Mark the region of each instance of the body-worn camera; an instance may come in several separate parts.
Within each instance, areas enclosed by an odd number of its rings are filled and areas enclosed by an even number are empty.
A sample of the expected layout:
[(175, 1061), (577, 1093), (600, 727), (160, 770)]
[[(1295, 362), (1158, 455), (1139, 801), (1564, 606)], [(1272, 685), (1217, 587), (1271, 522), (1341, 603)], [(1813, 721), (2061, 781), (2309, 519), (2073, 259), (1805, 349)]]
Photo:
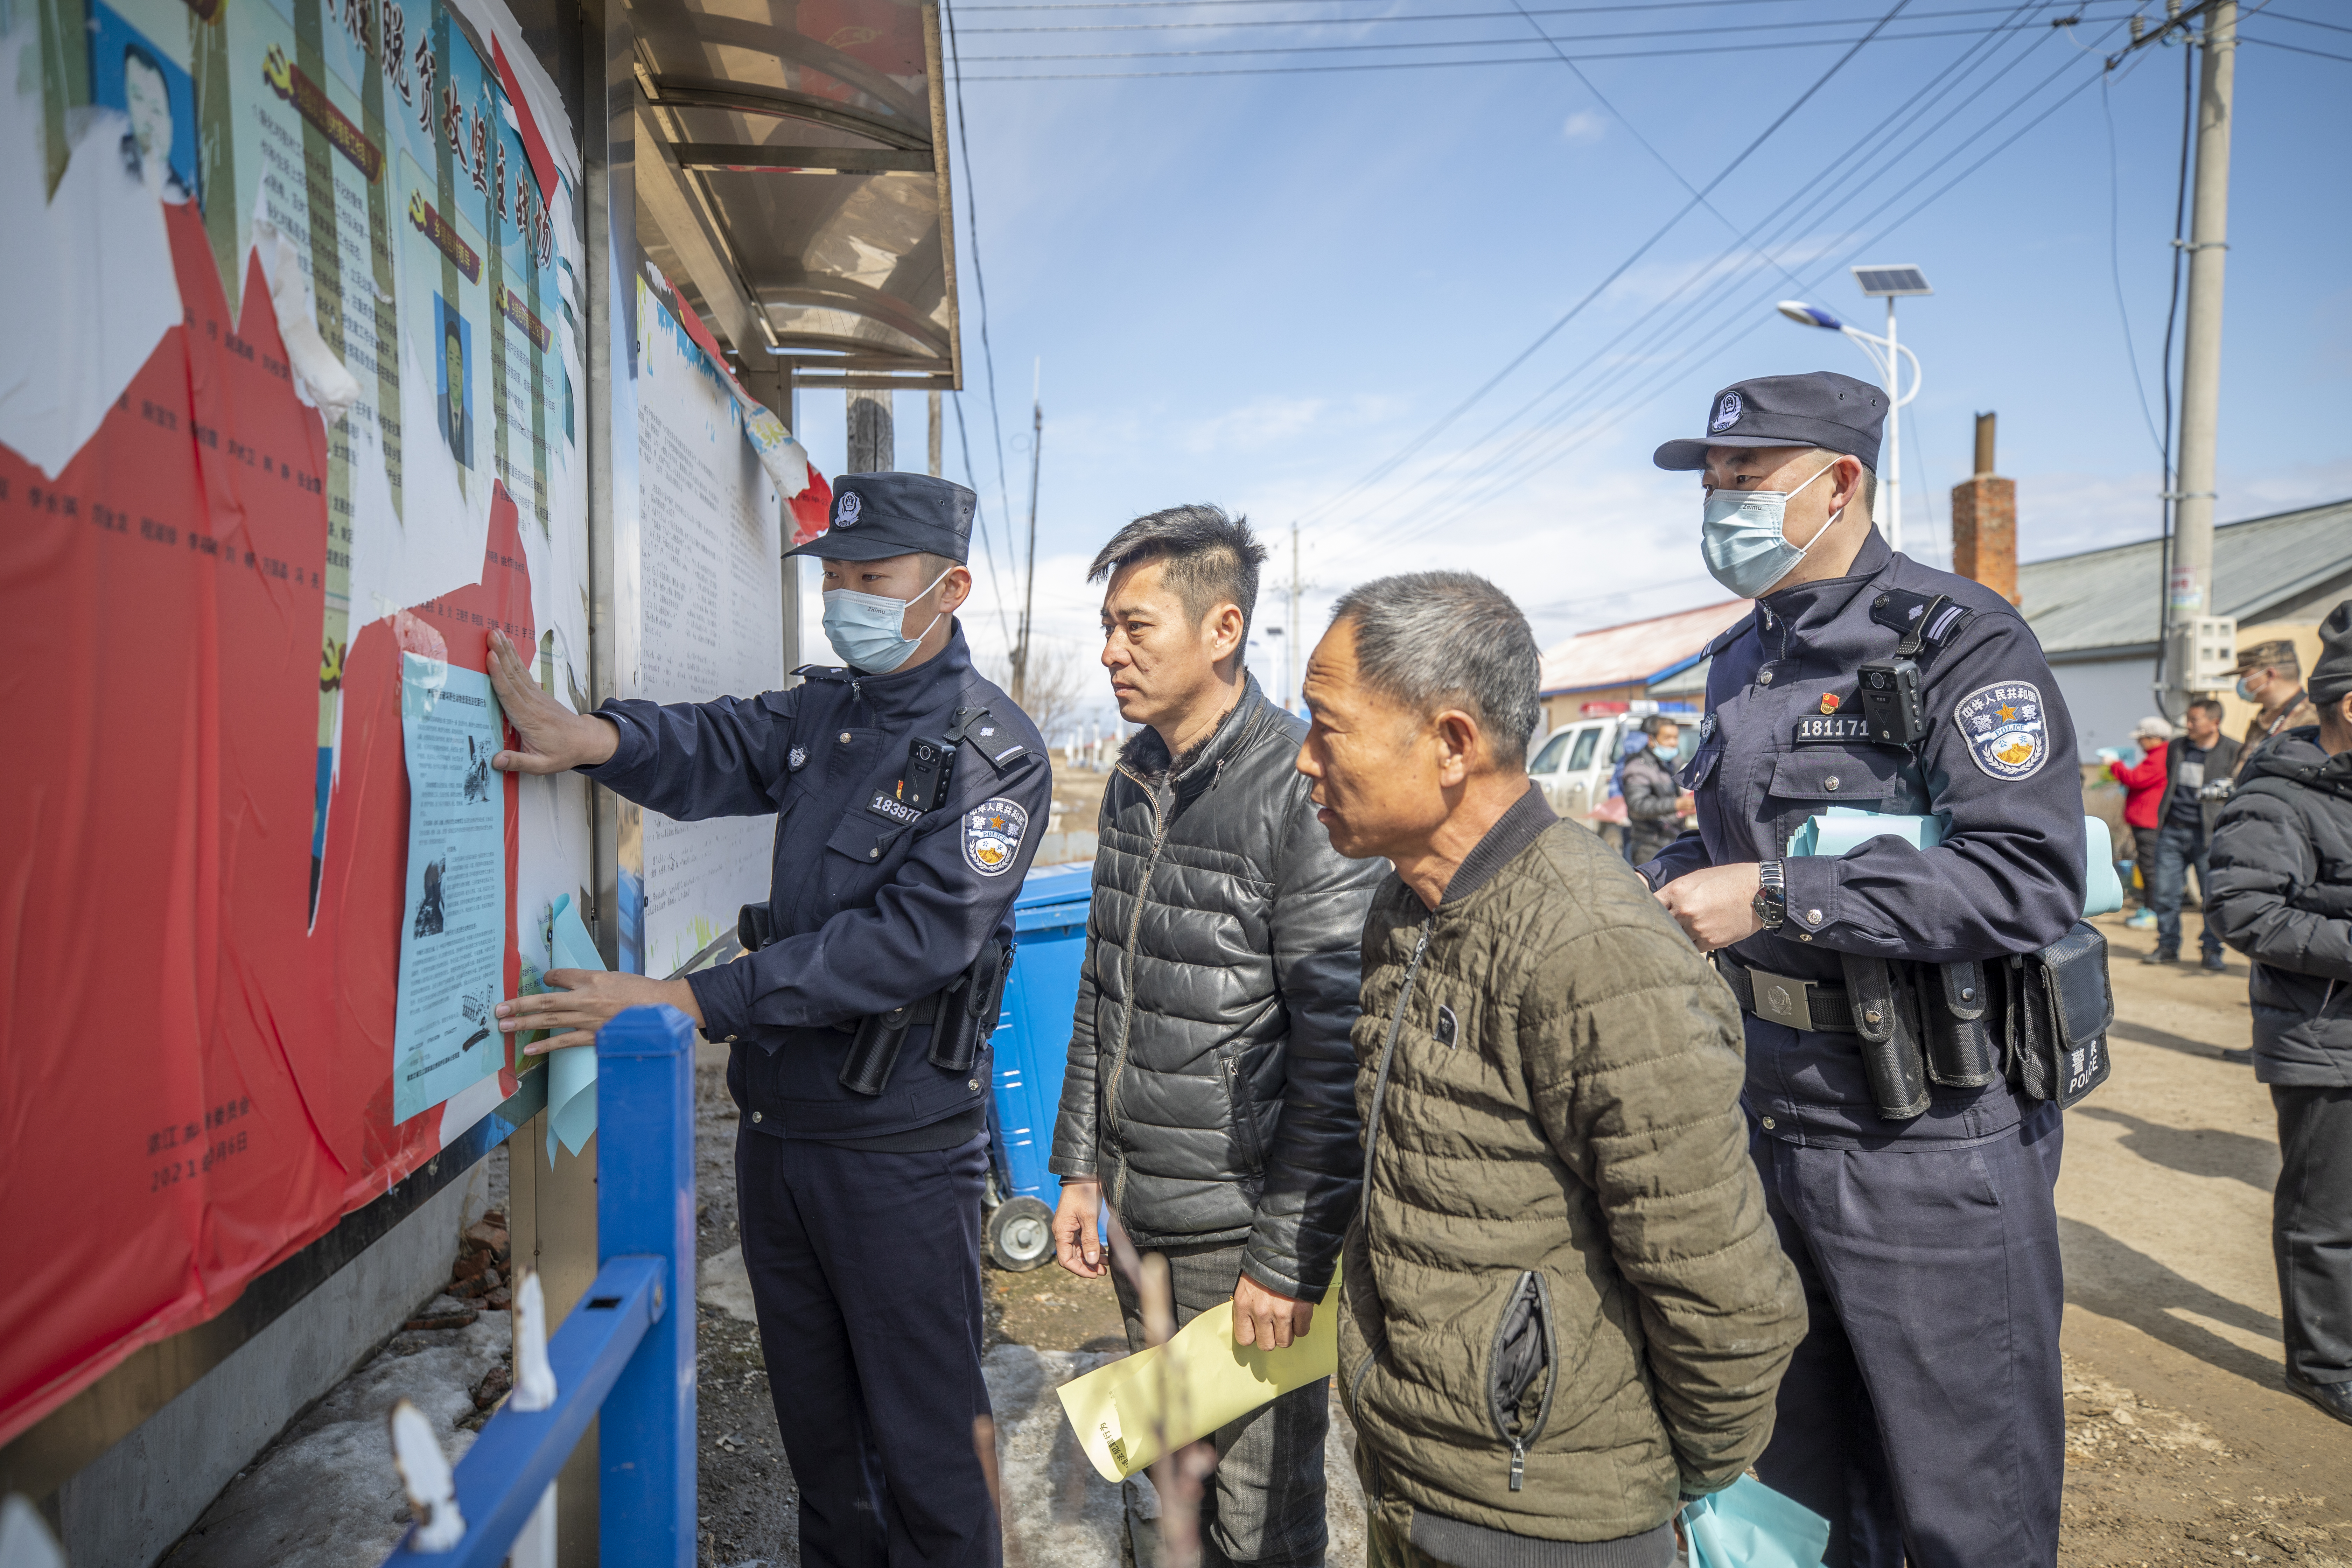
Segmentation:
[(918, 737), (909, 740), (906, 764), (897, 790), (897, 800), (919, 812), (929, 812), (947, 799), (956, 745), (945, 740)]
[(1927, 726), (1921, 693), (1921, 673), (1913, 658), (1899, 656), (1866, 662), (1858, 667), (1859, 693), (1869, 740), (1877, 743), (1910, 746), (1926, 738)]

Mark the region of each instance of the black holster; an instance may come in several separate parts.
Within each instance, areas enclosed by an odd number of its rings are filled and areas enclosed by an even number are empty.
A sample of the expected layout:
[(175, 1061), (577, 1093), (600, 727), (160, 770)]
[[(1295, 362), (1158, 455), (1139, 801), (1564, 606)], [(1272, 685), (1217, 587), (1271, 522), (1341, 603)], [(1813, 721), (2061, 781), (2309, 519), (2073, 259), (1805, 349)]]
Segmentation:
[(1950, 1088), (1979, 1088), (1992, 1082), (2004, 1072), (2004, 1043), (1995, 1020), (1989, 1020), (1990, 994), (1983, 964), (1973, 960), (1918, 967), (1922, 983), (1922, 1010), (1928, 1075), (1934, 1083)]
[(1862, 1057), (1877, 1113), (1882, 1120), (1903, 1121), (1917, 1117), (1928, 1108), (1929, 1095), (1916, 987), (1903, 983), (1895, 964), (1885, 959), (1843, 954), (1843, 966), (1854, 1026), (1860, 1037)]
[(895, 1009), (860, 1020), (837, 1080), (854, 1093), (873, 1097), (881, 1094), (890, 1080), (908, 1033), (919, 1025), (932, 1025), (932, 1038), (928, 1058), (932, 1065), (949, 1072), (968, 1072), (996, 1023), (1013, 947), (991, 939), (971, 966), (941, 991)]
[(745, 953), (756, 952), (767, 944), (772, 935), (770, 924), (771, 910), (767, 904), (747, 904), (740, 908), (737, 931), (739, 942)]

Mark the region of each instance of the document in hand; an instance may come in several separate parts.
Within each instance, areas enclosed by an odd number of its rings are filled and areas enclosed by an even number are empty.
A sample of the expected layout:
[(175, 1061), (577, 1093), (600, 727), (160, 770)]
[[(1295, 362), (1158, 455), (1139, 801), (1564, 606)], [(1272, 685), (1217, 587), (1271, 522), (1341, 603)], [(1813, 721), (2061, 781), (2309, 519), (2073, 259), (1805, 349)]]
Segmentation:
[(1337, 1276), (1313, 1316), (1308, 1333), (1286, 1349), (1265, 1350), (1234, 1343), (1230, 1302), (1199, 1315), (1163, 1344), (1114, 1362), (1062, 1386), (1058, 1393), (1074, 1431), (1098, 1473), (1114, 1485), (1147, 1468), (1167, 1453), (1202, 1437), (1286, 1392), (1331, 1376), (1336, 1370), (1339, 1283)]
[[(1924, 851), (1942, 843), (1948, 824), (1943, 816), (1875, 813), (1859, 808), (1834, 806), (1806, 820), (1791, 837), (1787, 855), (1840, 857), (1874, 837), (1890, 835)], [(2085, 816), (2086, 876), (2084, 918), (2116, 910), (2122, 904), (2121, 882), (2116, 869), (2109, 829), (2103, 818)]]
[(1681, 1517), (1689, 1545), (1688, 1568), (1819, 1568), (1829, 1540), (1829, 1521), (1749, 1476), (1743, 1476), (1726, 1490), (1692, 1501)]

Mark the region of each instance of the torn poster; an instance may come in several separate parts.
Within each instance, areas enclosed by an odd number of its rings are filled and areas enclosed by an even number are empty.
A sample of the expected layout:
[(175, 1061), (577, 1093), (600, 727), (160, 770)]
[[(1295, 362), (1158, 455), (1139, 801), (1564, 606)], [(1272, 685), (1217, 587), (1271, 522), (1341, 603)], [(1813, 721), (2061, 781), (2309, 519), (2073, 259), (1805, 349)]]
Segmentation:
[(402, 728), (411, 794), (405, 901), (402, 921), (394, 1042), (394, 1120), (404, 1121), (498, 1071), (505, 1061), (504, 1037), (498, 1029), (493, 1009), (503, 995), (506, 906), (503, 793), (488, 764), (500, 745), (501, 716), (487, 676), (404, 651), (402, 657)]

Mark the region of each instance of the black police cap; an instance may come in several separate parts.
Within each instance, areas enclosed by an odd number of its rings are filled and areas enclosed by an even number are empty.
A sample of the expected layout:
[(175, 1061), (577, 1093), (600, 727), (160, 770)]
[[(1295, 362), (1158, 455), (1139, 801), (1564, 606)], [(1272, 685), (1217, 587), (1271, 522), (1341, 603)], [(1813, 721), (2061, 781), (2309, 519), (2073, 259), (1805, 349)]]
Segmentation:
[(966, 563), (976, 498), (973, 491), (946, 479), (916, 473), (879, 472), (843, 475), (835, 480), (828, 531), (785, 553), (845, 561), (872, 561), (917, 552), (925, 552)]
[(1756, 378), (1723, 389), (1712, 401), (1706, 437), (1669, 441), (1657, 448), (1653, 460), (1661, 468), (1679, 471), (1704, 468), (1709, 447), (1807, 447), (1852, 456), (1876, 471), (1886, 409), (1885, 391), (1874, 384), (1835, 372)]

